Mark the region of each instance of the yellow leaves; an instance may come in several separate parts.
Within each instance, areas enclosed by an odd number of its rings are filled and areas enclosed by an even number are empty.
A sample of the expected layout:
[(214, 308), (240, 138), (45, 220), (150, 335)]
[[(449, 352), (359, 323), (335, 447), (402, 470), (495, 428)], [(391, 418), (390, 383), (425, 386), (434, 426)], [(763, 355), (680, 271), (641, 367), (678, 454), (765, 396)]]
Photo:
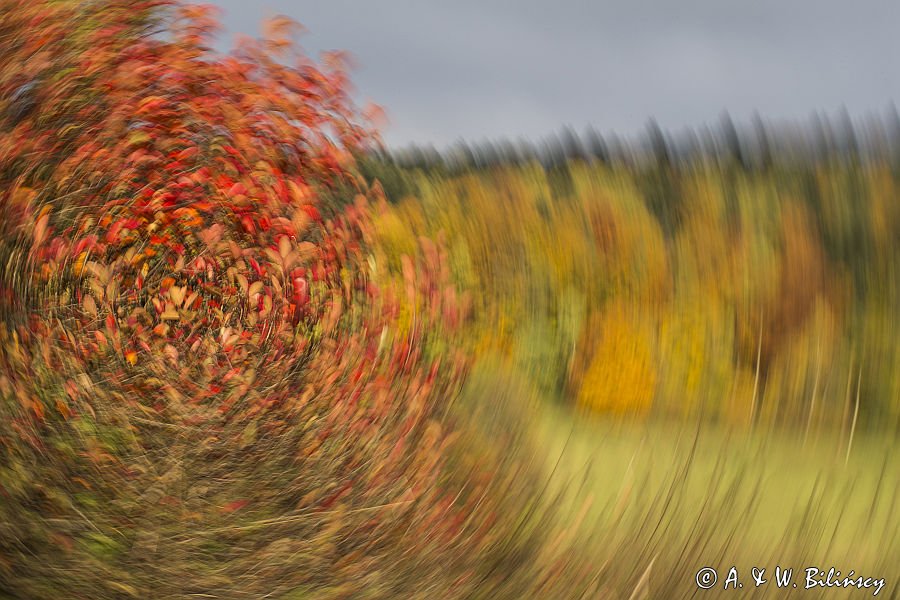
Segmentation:
[(147, 132), (138, 130), (140, 131), (136, 131), (129, 136), (127, 142), (129, 146), (140, 146), (150, 142), (152, 138)]
[(281, 236), (278, 242), (278, 253), (282, 260), (286, 259), (292, 250), (292, 246), (290, 238), (287, 236)]
[(111, 278), (107, 284), (104, 291), (106, 298), (111, 301), (115, 301), (118, 295), (119, 287), (119, 280), (116, 278)]
[(199, 211), (192, 207), (183, 207), (175, 210), (173, 213), (181, 222), (186, 228), (198, 228), (204, 224), (204, 220)]
[(671, 416), (686, 417), (700, 411), (707, 414), (715, 414), (728, 400), (736, 370), (732, 363), (734, 348), (734, 314), (714, 290), (699, 286), (677, 291), (672, 303), (661, 314), (658, 345), (660, 357), (657, 402)]
[(85, 265), (87, 259), (88, 253), (86, 252), (82, 252), (78, 255), (73, 263), (73, 272), (76, 277), (83, 277), (86, 270)]
[(669, 271), (667, 250), (662, 230), (633, 186), (620, 180), (609, 181), (595, 174), (587, 174), (581, 184), (584, 188), (579, 199), (584, 220), (592, 235), (596, 250), (597, 273), (592, 273), (593, 277), (598, 279), (616, 295), (630, 295), (650, 303), (659, 302), (667, 293)]
[(724, 295), (734, 298), (734, 281), (737, 275), (734, 263), (734, 258), (736, 251), (734, 241), (730, 238), (725, 220), (714, 220), (705, 210), (699, 214), (689, 213), (685, 216), (682, 228), (676, 236), (673, 261), (677, 266), (679, 280), (690, 286), (701, 285), (711, 290), (718, 289), (716, 296)]
[(887, 256), (889, 248), (897, 243), (896, 229), (900, 222), (900, 207), (896, 201), (898, 194), (893, 176), (889, 169), (872, 170), (871, 177), (872, 181), (870, 187), (871, 200), (869, 205), (868, 218), (868, 229), (871, 233), (873, 245)]
[(176, 308), (180, 307), (184, 301), (186, 289), (182, 287), (172, 285), (168, 290), (168, 294)]
[[(171, 285), (168, 290), (167, 294), (170, 300), (163, 304), (157, 300), (153, 303), (157, 306), (157, 310), (163, 309), (160, 316), (161, 320), (181, 320), (181, 314), (179, 311), (183, 304), (187, 288), (179, 286)], [(191, 294), (191, 303), (196, 296), (196, 294)], [(191, 306), (188, 304), (183, 307), (187, 309)]]
[(248, 299), (253, 300), (255, 296), (264, 292), (265, 287), (263, 281), (256, 281), (249, 285), (247, 291), (247, 295)]
[(191, 310), (193, 309), (197, 299), (199, 297), (197, 292), (192, 292), (185, 301), (184, 304), (184, 308), (187, 310)]
[(378, 243), (387, 255), (388, 260), (396, 265), (401, 255), (413, 255), (416, 249), (415, 234), (406, 224), (397, 211), (386, 211), (374, 218), (373, 228), (376, 233)]
[(603, 315), (596, 334), (599, 338), (593, 357), (585, 375), (578, 396), (578, 401), (581, 406), (592, 410), (617, 414), (646, 414), (651, 407), (655, 393), (657, 376), (651, 327), (641, 316), (630, 312), (627, 307), (619, 305), (608, 308)]
[(140, 597), (140, 592), (136, 588), (130, 585), (124, 583), (112, 581), (108, 583), (109, 587), (116, 591), (124, 593), (132, 597)]
[(243, 273), (239, 273), (234, 276), (239, 287), (243, 292), (247, 293), (249, 290), (249, 282), (246, 276)]
[(258, 424), (257, 420), (252, 420), (245, 428), (241, 435), (240, 442), (240, 448), (245, 449), (252, 445), (256, 442), (258, 431)]
[(835, 365), (836, 352), (840, 347), (839, 331), (836, 318), (829, 304), (820, 297), (815, 300), (811, 314), (778, 349), (766, 374), (766, 395), (778, 395), (780, 401), (773, 403), (763, 403), (761, 418), (765, 420), (804, 422), (807, 418), (821, 416), (822, 395), (826, 387), (840, 390), (846, 377)]

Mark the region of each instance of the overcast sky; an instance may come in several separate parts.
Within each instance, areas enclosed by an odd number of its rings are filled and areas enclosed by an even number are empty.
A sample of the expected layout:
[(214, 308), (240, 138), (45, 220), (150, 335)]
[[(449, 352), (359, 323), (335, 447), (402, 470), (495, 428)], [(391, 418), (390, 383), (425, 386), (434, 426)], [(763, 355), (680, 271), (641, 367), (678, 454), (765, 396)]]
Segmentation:
[(285, 14), (301, 22), (308, 30), (301, 42), (309, 53), (341, 48), (350, 52), (359, 64), (353, 76), (359, 97), (383, 106), (390, 120), (383, 134), (387, 144), (432, 143), (441, 148), (460, 139), (538, 138), (568, 125), (581, 132), (586, 126), (627, 136), (642, 130), (651, 117), (669, 130), (715, 123), (726, 109), (738, 123), (748, 122), (755, 109), (768, 119), (806, 119), (814, 110), (834, 114), (844, 105), (854, 117), (881, 111), (900, 98), (900, 0), (506, 0), (215, 0), (225, 10), (223, 21), (229, 38), (234, 32), (258, 34), (260, 20), (268, 14)]

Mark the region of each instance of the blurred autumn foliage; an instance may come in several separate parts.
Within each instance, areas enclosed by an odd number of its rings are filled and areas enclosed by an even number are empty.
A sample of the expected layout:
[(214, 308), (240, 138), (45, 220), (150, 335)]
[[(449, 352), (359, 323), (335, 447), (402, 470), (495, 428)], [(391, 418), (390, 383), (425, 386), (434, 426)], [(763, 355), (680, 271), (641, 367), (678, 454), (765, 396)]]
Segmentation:
[(0, 0), (0, 592), (23, 598), (219, 597), (338, 598), (579, 598), (647, 582), (630, 564), (609, 565), (622, 581), (602, 582), (579, 529), (591, 502), (576, 506), (576, 520), (558, 513), (527, 426), (535, 398), (617, 421), (654, 419), (805, 432), (804, 437), (829, 428), (847, 440), (859, 429), (896, 431), (900, 423), (898, 163), (886, 153), (794, 160), (792, 151), (761, 143), (757, 158), (744, 151), (732, 125), (724, 148), (684, 160), (655, 125), (641, 161), (593, 136), (581, 148), (571, 135), (539, 157), (503, 144), (449, 163), (423, 152), (401, 164), (380, 148), (377, 133), (352, 99), (345, 55), (333, 52), (314, 62), (293, 43), (300, 26), (281, 16), (270, 21), (261, 40), (244, 40), (226, 55), (212, 51), (217, 11), (174, 1)]
[[(406, 164), (384, 155), (380, 173), (394, 165), (394, 180), (407, 192), (379, 215), (375, 228), (389, 254), (408, 252), (417, 236), (444, 234), (455, 280), (472, 293), (474, 312), (462, 336), (474, 356), (502, 356), (548, 397), (605, 414), (684, 419), (779, 428), (850, 430), (851, 426), (893, 430), (900, 424), (900, 353), (890, 341), (898, 331), (898, 244), (897, 173), (883, 153), (866, 162), (825, 159), (756, 168), (698, 158), (676, 167), (657, 158), (638, 164), (570, 153), (567, 161), (551, 165), (507, 154), (491, 162), (455, 164), (434, 155)], [(654, 207), (660, 196), (678, 204), (677, 217)], [(854, 195), (843, 194), (852, 181)]]
[[(440, 344), (464, 319), (443, 246), (427, 239), (408, 241), (394, 275), (377, 262), (370, 201), (383, 202), (383, 192), (359, 174), (352, 159), (376, 139), (350, 98), (344, 59), (333, 53), (314, 63), (291, 43), (298, 26), (283, 17), (269, 22), (264, 39), (246, 40), (227, 56), (210, 51), (210, 37), (216, 29), (214, 8), (167, 2), (3, 1), (0, 5), (0, 536), (0, 590), (24, 598), (214, 597), (369, 598), (422, 597), (471, 597), (474, 590), (520, 596), (544, 588), (585, 586), (586, 574), (561, 578), (566, 547), (540, 550), (546, 524), (534, 505), (535, 474), (513, 453), (492, 452), (490, 435), (459, 444), (468, 409), (457, 398), (466, 361), (457, 350)], [(522, 561), (547, 567), (514, 570)]]

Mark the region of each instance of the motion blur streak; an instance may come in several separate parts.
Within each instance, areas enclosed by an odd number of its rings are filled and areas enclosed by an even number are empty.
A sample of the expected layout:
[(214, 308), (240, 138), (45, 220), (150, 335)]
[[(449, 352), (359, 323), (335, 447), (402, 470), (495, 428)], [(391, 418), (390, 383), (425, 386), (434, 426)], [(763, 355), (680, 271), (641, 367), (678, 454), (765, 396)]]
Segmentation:
[(758, 123), (745, 131), (724, 118), (719, 132), (676, 140), (651, 123), (646, 139), (624, 142), (567, 133), (542, 145), (388, 151), (348, 92), (347, 58), (335, 52), (314, 63), (293, 44), (298, 25), (281, 16), (226, 56), (210, 51), (216, 11), (169, 1), (0, 0), (0, 596), (14, 598), (689, 598), (699, 568), (821, 564), (890, 579), (898, 552), (900, 475), (893, 460), (900, 421), (898, 130), (892, 123), (818, 120), (818, 127), (787, 129)]

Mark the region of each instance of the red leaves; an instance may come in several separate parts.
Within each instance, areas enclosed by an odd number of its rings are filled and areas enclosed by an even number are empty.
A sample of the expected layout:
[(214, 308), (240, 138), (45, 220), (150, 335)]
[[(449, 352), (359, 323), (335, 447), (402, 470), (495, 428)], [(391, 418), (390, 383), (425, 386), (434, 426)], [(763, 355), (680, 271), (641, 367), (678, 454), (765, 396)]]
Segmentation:
[(321, 222), (322, 218), (320, 213), (318, 209), (314, 205), (310, 204), (304, 204), (301, 208), (306, 214), (310, 219), (316, 222)]
[(252, 235), (256, 234), (256, 225), (252, 217), (248, 215), (244, 215), (240, 218), (240, 222), (245, 232)]
[(248, 262), (253, 269), (257, 276), (263, 279), (266, 275), (265, 269), (261, 266), (257, 260), (251, 257), (252, 258), (248, 258)]
[(246, 195), (247, 191), (246, 187), (242, 183), (239, 182), (235, 183), (228, 189), (227, 194), (231, 197)]
[(227, 513), (232, 513), (237, 511), (243, 508), (248, 505), (249, 501), (244, 499), (229, 502), (222, 507), (222, 512)]
[(293, 279), (293, 297), (294, 303), (301, 307), (305, 306), (309, 300), (309, 286), (307, 280), (301, 277), (297, 277)]
[(137, 219), (129, 218), (123, 218), (116, 221), (108, 228), (104, 237), (106, 242), (111, 244), (119, 242), (119, 234), (123, 229), (128, 230), (137, 229), (141, 223)]
[[(143, 444), (175, 440), (217, 456), (268, 449), (311, 456), (339, 448), (354, 470), (371, 468), (372, 439), (389, 451), (403, 434), (410, 438), (397, 447), (412, 452), (416, 432), (392, 430), (401, 420), (414, 430), (441, 399), (422, 380), (429, 371), (420, 363), (423, 323), (414, 334), (393, 332), (398, 310), (391, 290), (379, 297), (361, 232), (369, 226), (365, 199), (359, 197), (348, 216), (338, 204), (325, 204), (344, 180), (355, 185), (348, 151), (360, 142), (349, 123), (358, 121), (337, 56), (323, 70), (308, 61), (297, 70), (270, 55), (288, 49), (295, 27), (285, 20), (274, 23), (267, 42), (225, 59), (206, 53), (201, 44), (214, 25), (210, 10), (183, 10), (174, 36), (126, 39), (125, 18), (111, 18), (94, 3), (82, 3), (81, 10), (104, 31), (102, 47), (68, 44), (72, 57), (49, 56), (46, 67), (84, 65), (83, 71), (58, 69), (38, 117), (15, 130), (0, 129), (0, 148), (13, 148), (36, 191), (13, 188), (9, 202), (15, 229), (37, 250), (34, 261), (50, 282), (23, 310), (33, 333), (29, 346), (0, 353), (0, 372), (40, 375), (15, 382), (23, 391), (15, 408), (25, 438), (40, 429), (109, 428), (102, 437), (121, 442), (95, 443), (79, 457), (92, 461), (90, 478), (114, 474), (96, 488), (119, 490), (124, 456), (156, 458)], [(373, 491), (339, 473), (335, 484), (318, 491), (311, 505), (328, 508), (356, 502), (362, 491), (379, 499), (392, 493), (386, 474)], [(21, 32), (27, 50), (9, 48), (11, 64), (26, 63), (37, 50), (33, 39), (68, 35), (64, 20), (48, 15), (58, 32)], [(216, 496), (225, 514), (245, 510), (265, 496), (261, 490), (233, 488)], [(150, 488), (163, 469), (127, 466), (129, 476), (146, 485), (123, 486), (122, 494)], [(391, 463), (390, 467), (423, 489), (433, 465)], [(177, 510), (187, 500), (169, 488), (157, 496)], [(269, 444), (277, 432), (304, 436), (302, 444)], [(42, 212), (43, 197), (54, 197), (54, 213)], [(0, 69), (0, 88), (6, 89), (10, 72)], [(49, 3), (36, 0), (37, 11), (49, 10)], [(38, 428), (34, 423), (47, 419), (54, 427)], [(78, 440), (101, 437), (79, 433)]]

